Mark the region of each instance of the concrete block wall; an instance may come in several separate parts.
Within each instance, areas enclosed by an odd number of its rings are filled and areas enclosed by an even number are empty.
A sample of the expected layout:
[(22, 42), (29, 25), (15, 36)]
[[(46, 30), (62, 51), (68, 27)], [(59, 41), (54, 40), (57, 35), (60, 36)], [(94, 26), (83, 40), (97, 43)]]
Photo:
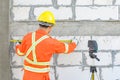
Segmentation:
[[(119, 41), (120, 36), (93, 36), (92, 39), (96, 40), (98, 42), (98, 46), (99, 48), (98, 53), (95, 53), (100, 60), (100, 61), (95, 60), (97, 59), (91, 59), (89, 55), (88, 50), (87, 44), (85, 44), (84, 45), (85, 41), (87, 43), (88, 40), (90, 40), (90, 36), (77, 36), (76, 38), (80, 37), (79, 38), (79, 43), (75, 51), (70, 54), (60, 54), (58, 55), (56, 54), (52, 57), (51, 62), (51, 70), (50, 74), (51, 80), (67, 80), (65, 79), (74, 80), (74, 79), (78, 80), (80, 79), (85, 80), (89, 79), (91, 74), (90, 71), (90, 66), (94, 65), (93, 64), (93, 61), (97, 69), (97, 73), (96, 78), (96, 80), (98, 75), (100, 79), (101, 80), (118, 80), (120, 79), (119, 75), (120, 71), (120, 62), (119, 58), (120, 52), (119, 47), (120, 49), (120, 43), (117, 43), (117, 41)], [(11, 49), (10, 53), (12, 54), (11, 63), (12, 68), (12, 72), (13, 76), (12, 75), (13, 80), (17, 79), (21, 80), (21, 78), (23, 74), (22, 68), (23, 66), (23, 57), (20, 57), (16, 55), (13, 49)], [(62, 36), (62, 38), (60, 36), (55, 38), (60, 39), (63, 39), (70, 38), (70, 36)], [(108, 43), (114, 41), (114, 38), (116, 41), (115, 40), (116, 44)], [(11, 47), (15, 46), (15, 44), (13, 43), (11, 43)], [(108, 48), (105, 47), (107, 46), (111, 46), (112, 44), (112, 47)], [(13, 37), (13, 39), (18, 39), (17, 37)], [(81, 47), (84, 47), (84, 49), (81, 49)], [(71, 38), (73, 37), (72, 35)], [(109, 39), (110, 38), (112, 39)]]
[[(119, 22), (120, 18), (120, 0), (34, 0), (36, 1), (30, 0), (11, 0), (10, 3), (10, 18), (9, 31), (10, 39), (22, 39), (22, 38), (25, 34), (29, 32), (34, 31), (38, 28), (38, 22), (36, 21), (37, 17), (41, 12), (45, 10), (49, 10), (53, 12), (57, 21), (57, 22), (51, 33), (52, 36), (58, 39), (71, 39), (74, 37), (79, 38), (79, 43), (77, 47), (74, 52), (68, 55), (64, 54), (60, 54), (60, 55), (55, 54), (52, 58), (51, 63), (51, 70), (50, 74), (51, 80), (88, 80), (90, 77), (90, 66), (92, 65), (93, 61), (89, 56), (87, 44), (89, 42), (87, 41), (92, 39), (97, 41), (98, 45), (98, 53), (94, 53), (100, 58), (99, 62), (95, 60), (94, 59), (94, 63), (97, 68), (97, 75), (99, 76), (100, 80), (120, 80), (120, 58), (119, 60), (120, 52), (120, 26)], [(10, 42), (10, 57), (12, 80), (21, 80), (23, 75), (23, 70), (22, 72), (23, 65), (23, 61), (24, 57), (20, 57), (16, 55), (14, 49), (15, 43)], [(97, 77), (94, 78), (97, 80)]]
[(11, 19), (14, 21), (36, 21), (37, 16), (42, 12), (45, 10), (49, 10), (53, 12), (54, 13), (57, 20), (71, 20), (75, 21), (84, 20), (118, 20), (120, 19), (119, 17), (120, 13), (119, 15), (120, 8), (119, 10), (120, 1), (118, 0), (65, 0), (67, 1), (61, 0), (35, 0), (37, 1), (29, 0), (11, 0)]

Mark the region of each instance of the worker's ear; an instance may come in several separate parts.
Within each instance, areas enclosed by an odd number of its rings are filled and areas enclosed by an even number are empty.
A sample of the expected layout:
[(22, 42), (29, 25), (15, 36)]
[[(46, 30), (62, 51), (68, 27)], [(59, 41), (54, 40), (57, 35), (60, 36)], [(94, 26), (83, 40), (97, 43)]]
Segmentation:
[(48, 33), (50, 33), (52, 29), (51, 25), (49, 28), (48, 26)]
[(51, 30), (52, 28), (50, 25), (49, 29)]

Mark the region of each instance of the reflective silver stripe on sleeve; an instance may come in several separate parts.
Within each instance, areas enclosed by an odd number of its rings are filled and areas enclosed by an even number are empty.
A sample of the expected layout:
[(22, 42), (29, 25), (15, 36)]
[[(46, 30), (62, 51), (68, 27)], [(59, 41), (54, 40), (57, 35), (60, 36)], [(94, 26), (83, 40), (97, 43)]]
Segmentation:
[(68, 53), (69, 47), (70, 46), (66, 43), (64, 43), (65, 45), (65, 52), (63, 53)]
[(24, 53), (20, 52), (19, 48), (18, 50), (17, 48), (17, 53), (20, 55), (24, 55)]

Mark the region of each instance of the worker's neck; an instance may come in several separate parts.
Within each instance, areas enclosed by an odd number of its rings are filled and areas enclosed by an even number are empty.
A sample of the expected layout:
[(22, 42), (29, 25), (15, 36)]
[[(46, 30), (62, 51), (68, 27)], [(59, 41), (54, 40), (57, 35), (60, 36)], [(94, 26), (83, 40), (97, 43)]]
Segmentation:
[(49, 33), (49, 28), (45, 28), (39, 27), (39, 29), (43, 30), (47, 33)]

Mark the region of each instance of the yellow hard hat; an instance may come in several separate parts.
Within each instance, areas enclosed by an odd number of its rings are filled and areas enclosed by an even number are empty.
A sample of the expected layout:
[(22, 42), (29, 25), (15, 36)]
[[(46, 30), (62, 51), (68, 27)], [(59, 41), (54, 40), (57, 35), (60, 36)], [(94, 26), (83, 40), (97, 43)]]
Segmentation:
[(44, 11), (43, 13), (39, 15), (38, 20), (40, 22), (42, 22), (55, 25), (55, 19), (53, 13), (50, 11)]

